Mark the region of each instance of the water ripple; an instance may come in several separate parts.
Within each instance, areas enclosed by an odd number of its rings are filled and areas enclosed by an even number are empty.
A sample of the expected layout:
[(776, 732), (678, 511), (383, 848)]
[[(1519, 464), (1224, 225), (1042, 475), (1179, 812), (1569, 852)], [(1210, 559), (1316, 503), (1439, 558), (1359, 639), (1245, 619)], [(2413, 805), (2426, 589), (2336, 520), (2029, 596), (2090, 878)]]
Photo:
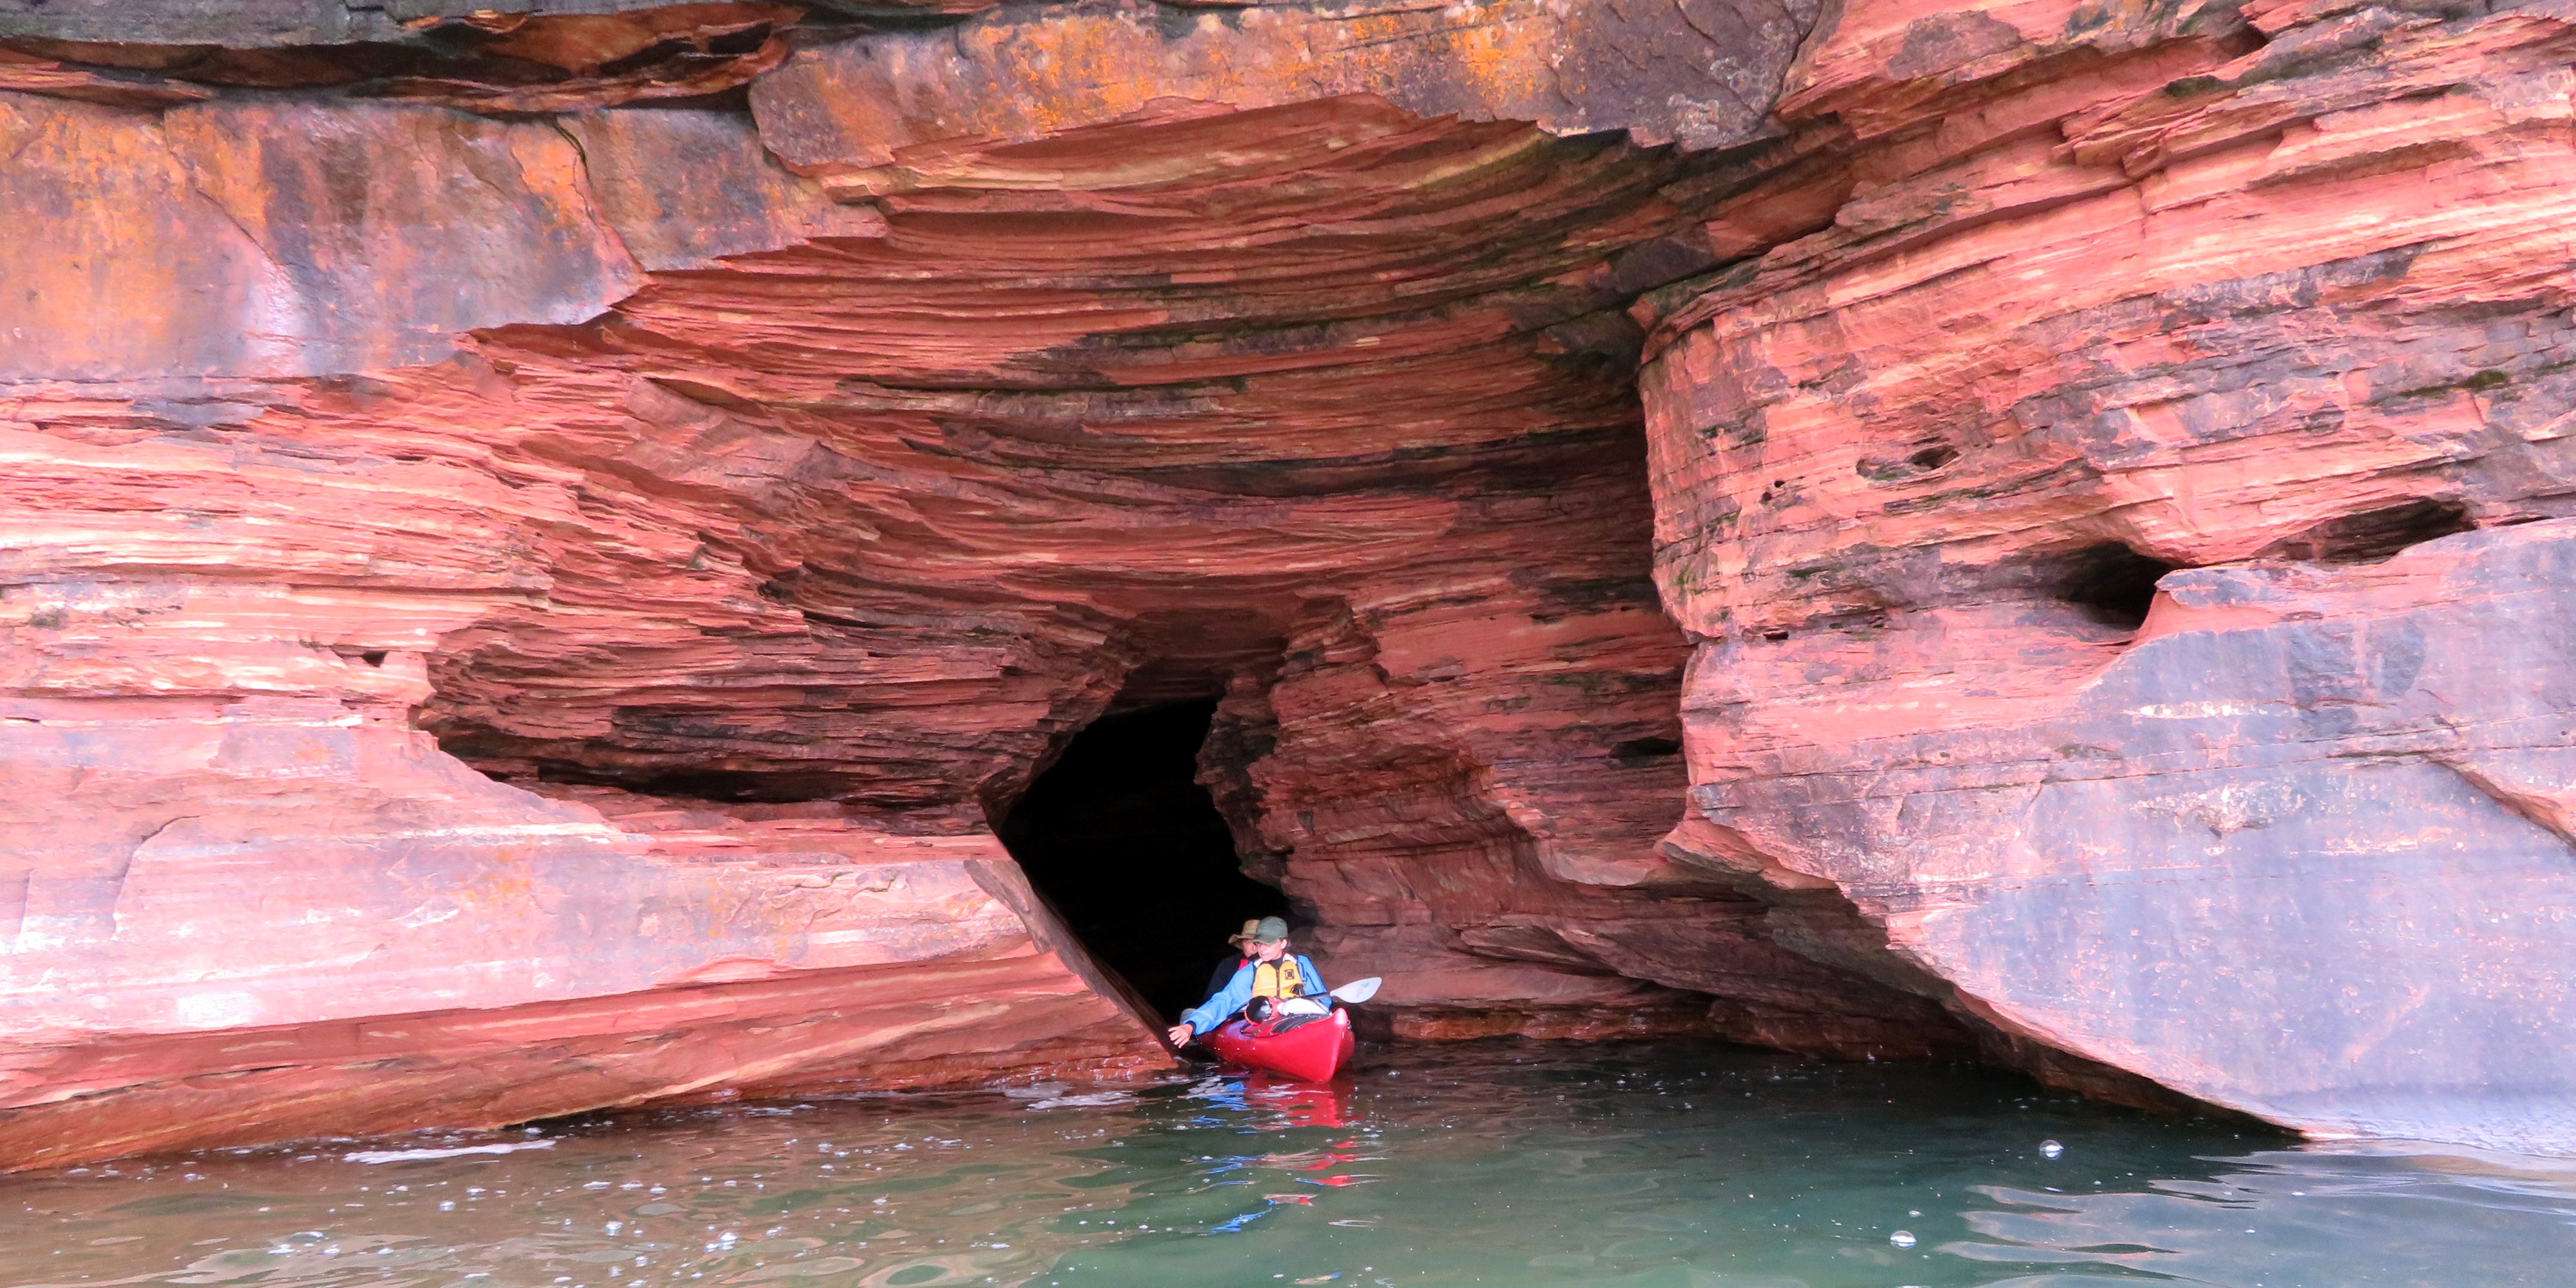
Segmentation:
[(1138, 1090), (1055, 1085), (987, 1096), (903, 1096), (601, 1116), (515, 1132), (445, 1133), (305, 1150), (225, 1151), (0, 1180), (0, 1288), (231, 1284), (240, 1288), (936, 1288), (947, 1285), (1239, 1286), (1622, 1285), (1632, 1288), (2129, 1288), (2156, 1282), (2251, 1288), (2561, 1288), (2576, 1245), (2576, 1165), (2437, 1147), (2295, 1145), (2234, 1126), (2166, 1120), (2076, 1101), (2006, 1075), (1951, 1067), (1827, 1064), (1715, 1046), (1572, 1047), (1493, 1043), (1403, 1054), (1329, 1090), (1213, 1076)]

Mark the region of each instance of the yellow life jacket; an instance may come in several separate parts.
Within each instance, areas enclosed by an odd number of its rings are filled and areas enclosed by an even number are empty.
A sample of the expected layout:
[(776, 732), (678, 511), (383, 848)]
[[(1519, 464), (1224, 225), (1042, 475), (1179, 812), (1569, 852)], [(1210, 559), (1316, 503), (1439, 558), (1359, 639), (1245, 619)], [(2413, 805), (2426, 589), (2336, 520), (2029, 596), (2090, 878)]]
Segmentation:
[(1300, 973), (1293, 955), (1284, 955), (1276, 962), (1256, 962), (1250, 996), (1283, 999), (1305, 996), (1305, 991)]

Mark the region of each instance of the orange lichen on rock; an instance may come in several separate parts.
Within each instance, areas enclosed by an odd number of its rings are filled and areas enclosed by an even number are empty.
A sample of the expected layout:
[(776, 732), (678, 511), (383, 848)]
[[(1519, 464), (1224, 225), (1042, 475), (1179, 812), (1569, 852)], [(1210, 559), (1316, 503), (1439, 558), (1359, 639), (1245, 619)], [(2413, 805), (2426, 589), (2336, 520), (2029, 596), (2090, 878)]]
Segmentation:
[(766, 139), (790, 167), (877, 191), (910, 182), (910, 150), (921, 145), (1024, 143), (1072, 129), (1166, 113), (1175, 107), (1252, 109), (1355, 94), (1375, 94), (1416, 115), (1533, 122), (1547, 133), (1569, 135), (1619, 130), (1644, 144), (1730, 145), (1758, 132), (1789, 54), (1816, 19), (1814, 5), (1788, 0), (1604, 10), (1519, 0), (1480, 0), (1456, 5), (1379, 4), (1339, 10), (1296, 4), (1188, 11), (1147, 5), (995, 12), (954, 28), (912, 33), (888, 32), (799, 52), (752, 91)]

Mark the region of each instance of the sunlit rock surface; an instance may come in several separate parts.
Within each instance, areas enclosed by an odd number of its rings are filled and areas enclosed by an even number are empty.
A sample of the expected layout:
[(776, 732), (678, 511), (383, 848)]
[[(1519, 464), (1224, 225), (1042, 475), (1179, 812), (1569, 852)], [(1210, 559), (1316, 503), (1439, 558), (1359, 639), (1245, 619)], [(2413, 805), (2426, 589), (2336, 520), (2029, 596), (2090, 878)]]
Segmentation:
[(2565, 686), (2566, 338), (2573, 35), (2550, 11), (2320, 5), (1683, 6), (926, 6), (894, 23), (768, 4), (198, 4), (0, 6), (0, 446), (10, 465), (0, 525), (0, 1167), (298, 1134), (482, 1123), (649, 1101), (1168, 1069), (1154, 1028), (1055, 926), (990, 829), (1073, 731), (1112, 706), (1222, 699), (1199, 766), (1252, 872), (1288, 891), (1329, 974), (1388, 977), (1370, 1022), (1411, 1037), (1701, 1032), (1850, 1057), (1980, 1054), (2129, 1101), (2218, 1104), (2311, 1129), (2566, 1145)]
[[(1857, 1053), (1958, 1043), (1935, 1009), (1769, 944), (1747, 895), (1702, 881), (1641, 930), (1634, 896), (1682, 794), (1678, 686), (1687, 645), (1655, 602), (1630, 306), (1640, 292), (1714, 265), (1686, 199), (1694, 162), (1597, 129), (1725, 143), (1752, 133), (1806, 20), (1751, 10), (1718, 61), (1674, 64), (1744, 108), (1722, 118), (1658, 98), (1619, 120), (1533, 110), (1569, 18), (1498, 9), (1492, 74), (1423, 99), (1425, 58), (1377, 97), (1294, 70), (1154, 94), (891, 149), (900, 184), (825, 149), (821, 124), (873, 102), (832, 77), (921, 41), (829, 28), (739, 106), (522, 116), (533, 95), (582, 93), (576, 33), (541, 18), (461, 32), (434, 79), (453, 86), (543, 51), (567, 73), (424, 103), (418, 74), (290, 100), (236, 89), (246, 61), (50, 44), (52, 91), (10, 97), (5, 205), (54, 213), (13, 243), (8, 591), (10, 949), (3, 1161), (22, 1164), (275, 1135), (518, 1119), (607, 1103), (1168, 1068), (1158, 1037), (1028, 901), (988, 828), (1063, 738), (1111, 704), (1236, 694), (1212, 766), (1256, 863), (1315, 914), (1336, 975), (1380, 964), (1400, 977), (1381, 1013), (1418, 1031), (1723, 1031)], [(1170, 35), (1210, 67), (1307, 47), (1316, 18), (1289, 9)], [(1012, 27), (1011, 40), (1165, 40), (1125, 12)], [(398, 62), (425, 56), (409, 38), (292, 58)], [(1739, 967), (1769, 976), (1758, 1000), (1690, 992)], [(1621, 973), (1671, 940), (1710, 958)]]
[(544, 800), (482, 778), (409, 731), (317, 699), (229, 702), (9, 702), (11, 798), (0, 809), (10, 835), (55, 838), (18, 884), (0, 1080), (0, 1153), (22, 1167), (145, 1150), (530, 1119), (575, 1108), (1068, 1075), (1111, 1079), (1164, 1068), (1165, 1058), (988, 837), (897, 837), (792, 806), (726, 811), (601, 798), (594, 805)]
[(2568, 1146), (2573, 967), (2566, 617), (2576, 480), (2567, 361), (2573, 29), (2551, 13), (2271, 4), (2099, 23), (2068, 6), (1925, 18), (1905, 5), (1854, 5), (1782, 101), (1781, 175), (1735, 201), (1799, 235), (1656, 302), (1645, 389), (1658, 500), (1658, 575), (1699, 649), (1685, 699), (1695, 828), (1743, 869), (1830, 881), (1883, 929), (1892, 948), (2066, 1081), (2118, 1091), (2038, 1050), (2071, 1053), (2318, 1133), (2384, 1132), (2532, 1148)]

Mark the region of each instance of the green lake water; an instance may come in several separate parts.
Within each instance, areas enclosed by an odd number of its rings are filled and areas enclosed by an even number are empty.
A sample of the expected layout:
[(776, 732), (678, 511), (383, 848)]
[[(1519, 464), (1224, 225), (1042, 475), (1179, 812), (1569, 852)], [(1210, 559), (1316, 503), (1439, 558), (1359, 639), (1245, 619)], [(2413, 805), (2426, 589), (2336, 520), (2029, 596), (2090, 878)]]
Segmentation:
[(418, 1285), (422, 1288), (642, 1288), (1002, 1285), (1241, 1288), (1269, 1285), (1620, 1285), (1635, 1288), (2129, 1288), (2154, 1283), (2330, 1288), (2576, 1286), (2576, 1164), (2427, 1146), (2305, 1146), (2238, 1126), (2169, 1120), (2082, 1102), (2005, 1074), (1945, 1067), (1827, 1064), (1726, 1046), (1498, 1044), (1363, 1054), (1363, 1067), (1336, 1089), (1272, 1087), (1216, 1076), (1121, 1093), (1039, 1088), (1008, 1096), (896, 1097), (628, 1114), (499, 1131), (194, 1155), (0, 1179), (0, 1285)]

